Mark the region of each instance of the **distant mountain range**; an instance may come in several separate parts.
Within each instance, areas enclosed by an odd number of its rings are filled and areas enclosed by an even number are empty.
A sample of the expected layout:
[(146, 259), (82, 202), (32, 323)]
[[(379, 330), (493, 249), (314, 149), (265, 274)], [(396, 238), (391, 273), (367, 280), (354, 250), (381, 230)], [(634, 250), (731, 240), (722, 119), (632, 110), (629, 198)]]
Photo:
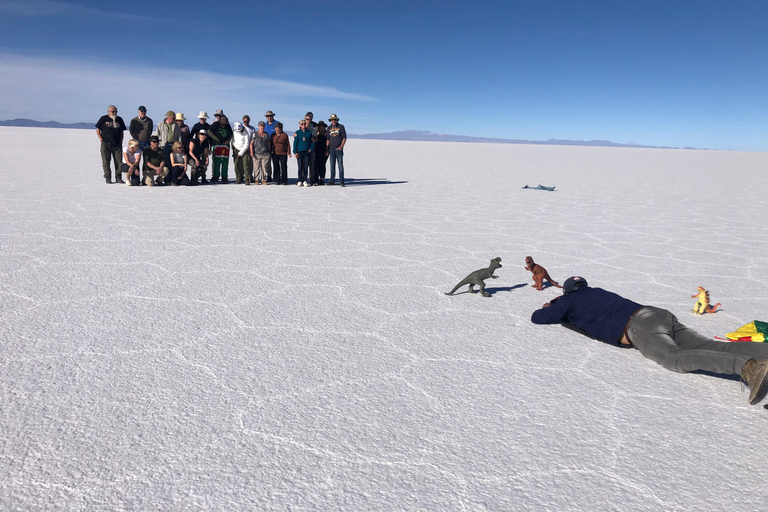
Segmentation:
[[(486, 143), (519, 144), (554, 145), (595, 146), (614, 147), (673, 149), (681, 149), (675, 147), (643, 145), (632, 143), (619, 143), (603, 140), (584, 141), (551, 139), (544, 141), (538, 141), (519, 139), (507, 139), (433, 133), (429, 131), (405, 130), (385, 133), (365, 134), (348, 134), (349, 138), (388, 140), (427, 141)], [(13, 119), (15, 120), (0, 121), (0, 126), (31, 127), (58, 128), (85, 129), (95, 129), (94, 124), (90, 123), (61, 123), (54, 121), (43, 122), (27, 119)], [(698, 148), (685, 147), (684, 149), (696, 149)]]
[[(349, 138), (391, 140), (424, 141), (462, 142), (483, 143), (520, 144), (555, 145), (595, 146), (614, 147), (645, 148), (672, 149), (681, 149), (676, 147), (642, 145), (633, 143), (619, 143), (603, 140), (586, 141), (551, 139), (544, 141), (479, 137), (435, 133), (428, 131), (405, 130), (385, 133), (367, 134), (360, 135), (348, 134)], [(682, 149), (696, 149), (690, 147)]]
[(95, 123), (61, 123), (54, 121), (43, 122), (27, 119), (13, 119), (15, 120), (0, 121), (0, 126), (31, 127), (60, 128), (85, 129), (95, 129)]

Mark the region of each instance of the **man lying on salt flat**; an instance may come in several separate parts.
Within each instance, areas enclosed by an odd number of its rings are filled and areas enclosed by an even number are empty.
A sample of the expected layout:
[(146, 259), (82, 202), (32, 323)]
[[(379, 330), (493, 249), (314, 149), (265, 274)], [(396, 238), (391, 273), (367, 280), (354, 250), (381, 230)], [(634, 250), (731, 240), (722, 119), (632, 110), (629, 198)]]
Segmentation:
[(749, 404), (758, 404), (768, 392), (768, 344), (756, 342), (725, 343), (710, 339), (681, 324), (673, 314), (666, 310), (650, 306), (644, 306), (602, 289), (589, 287), (585, 278), (573, 276), (567, 279), (563, 286), (564, 295), (554, 299), (532, 314), (531, 321), (536, 324), (570, 323), (596, 337), (610, 343), (631, 345), (638, 349), (643, 356), (656, 362), (667, 369), (682, 373), (700, 370), (721, 374), (731, 374), (740, 375), (750, 389)]

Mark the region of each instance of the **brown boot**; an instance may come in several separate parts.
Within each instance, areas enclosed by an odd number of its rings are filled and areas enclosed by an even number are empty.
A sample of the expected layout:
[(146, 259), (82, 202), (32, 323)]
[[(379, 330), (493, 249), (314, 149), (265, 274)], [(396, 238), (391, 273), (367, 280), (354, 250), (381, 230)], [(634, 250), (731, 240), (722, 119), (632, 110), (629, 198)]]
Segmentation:
[(752, 358), (743, 365), (741, 372), (741, 378), (748, 386), (750, 390), (750, 394), (749, 401), (750, 405), (754, 405), (760, 402), (765, 396), (768, 391), (768, 359), (760, 359)]

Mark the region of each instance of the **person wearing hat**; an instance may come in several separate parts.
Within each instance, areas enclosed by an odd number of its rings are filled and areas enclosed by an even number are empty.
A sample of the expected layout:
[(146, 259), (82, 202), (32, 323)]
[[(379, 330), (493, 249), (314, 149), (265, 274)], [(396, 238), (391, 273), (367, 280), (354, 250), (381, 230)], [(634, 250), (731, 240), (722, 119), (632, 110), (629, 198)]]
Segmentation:
[(193, 126), (190, 132), (190, 136), (194, 138), (194, 137), (199, 131), (203, 130), (207, 132), (211, 125), (207, 122), (208, 116), (207, 112), (201, 111), (198, 116), (199, 122), (194, 125)]
[(169, 167), (166, 166), (164, 153), (160, 146), (160, 140), (156, 135), (150, 136), (150, 146), (145, 149), (142, 153), (144, 181), (147, 186), (164, 185), (164, 178), (169, 174)]
[(329, 119), (330, 125), (328, 132), (327, 146), (330, 162), (330, 180), (329, 185), (335, 185), (336, 165), (338, 161), (340, 187), (345, 187), (344, 178), (343, 150), (347, 140), (345, 127), (339, 123), (339, 119), (336, 114), (332, 114)]
[(166, 166), (169, 170), (171, 167), (170, 157), (172, 152), (173, 143), (181, 140), (181, 133), (176, 121), (176, 113), (173, 111), (167, 111), (164, 121), (159, 124), (157, 128), (157, 135), (164, 152)]
[[(275, 114), (270, 109), (265, 114), (266, 121), (264, 129), (266, 133), (271, 137), (275, 132), (276, 126), (278, 122), (275, 118)], [(275, 163), (273, 157), (267, 163), (267, 182), (273, 182), (273, 168)]]
[(753, 405), (763, 399), (768, 391), (768, 344), (759, 342), (723, 343), (704, 336), (681, 324), (671, 312), (651, 306), (642, 305), (600, 288), (591, 288), (583, 277), (573, 276), (563, 283), (563, 295), (554, 299), (532, 314), (531, 321), (536, 324), (570, 323), (598, 339), (615, 345), (634, 346), (645, 357), (672, 371), (680, 373), (699, 371), (740, 376), (750, 388), (749, 403)]
[(146, 107), (142, 106), (138, 106), (138, 116), (133, 118), (130, 123), (129, 129), (132, 139), (135, 139), (139, 141), (139, 149), (142, 151), (149, 146), (149, 139), (152, 134), (154, 125), (153, 120), (146, 115)]
[(213, 163), (211, 183), (216, 183), (221, 175), (221, 183), (225, 184), (228, 183), (228, 167), (230, 151), (230, 144), (233, 134), (232, 128), (228, 122), (228, 118), (222, 114), (220, 110), (217, 113), (217, 121), (212, 123), (208, 131), (209, 138), (211, 142), (213, 157)]
[(250, 154), (250, 146), (251, 138), (250, 133), (241, 122), (235, 122), (234, 126), (232, 142), (233, 157), (234, 161), (236, 178), (236, 183), (241, 184), (245, 181), (245, 185), (250, 185), (252, 178), (252, 166)]
[(179, 127), (180, 135), (180, 141), (182, 145), (184, 153), (188, 155), (188, 151), (189, 143), (191, 139), (191, 134), (189, 126), (184, 123), (186, 119), (183, 113), (176, 113), (175, 121), (177, 126)]
[(198, 179), (203, 184), (208, 184), (206, 178), (210, 149), (207, 131), (201, 129), (191, 140), (188, 147), (188, 151), (191, 165), (192, 166), (190, 184), (194, 185), (198, 184)]
[(95, 126), (97, 135), (100, 141), (100, 149), (102, 161), (103, 175), (107, 184), (112, 184), (111, 176), (110, 161), (114, 165), (115, 183), (125, 183), (122, 179), (120, 167), (121, 165), (123, 133), (126, 129), (124, 122), (121, 117), (117, 115), (117, 108), (113, 105), (108, 106), (108, 113), (100, 118)]

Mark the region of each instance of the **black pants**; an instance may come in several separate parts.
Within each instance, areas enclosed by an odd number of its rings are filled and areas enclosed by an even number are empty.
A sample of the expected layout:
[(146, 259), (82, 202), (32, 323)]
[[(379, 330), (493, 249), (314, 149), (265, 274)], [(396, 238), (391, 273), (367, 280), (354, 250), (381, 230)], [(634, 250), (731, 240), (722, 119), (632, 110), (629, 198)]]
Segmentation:
[(309, 151), (300, 151), (295, 154), (296, 156), (298, 167), (298, 179), (299, 183), (306, 182), (307, 180), (307, 175), (309, 159)]
[(273, 166), (274, 182), (278, 184), (287, 184), (287, 155), (278, 155), (274, 154), (273, 157)]
[(321, 180), (325, 180), (326, 172), (326, 165), (328, 157), (325, 153), (324, 148), (318, 153), (316, 153), (314, 163), (314, 174), (312, 183), (317, 184)]
[(188, 185), (189, 181), (188, 177), (183, 166), (172, 166), (169, 175), (167, 178), (169, 183), (175, 182), (181, 185)]

